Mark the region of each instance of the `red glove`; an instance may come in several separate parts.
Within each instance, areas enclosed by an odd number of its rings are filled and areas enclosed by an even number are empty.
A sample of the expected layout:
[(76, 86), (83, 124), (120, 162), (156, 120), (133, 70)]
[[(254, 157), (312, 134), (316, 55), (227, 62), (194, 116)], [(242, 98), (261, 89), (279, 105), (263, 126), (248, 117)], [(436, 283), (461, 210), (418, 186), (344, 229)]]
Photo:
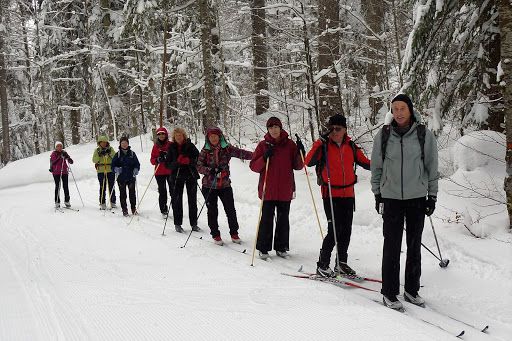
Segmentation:
[(186, 156), (182, 155), (179, 155), (177, 159), (177, 162), (184, 165), (189, 165), (190, 163), (190, 158)]

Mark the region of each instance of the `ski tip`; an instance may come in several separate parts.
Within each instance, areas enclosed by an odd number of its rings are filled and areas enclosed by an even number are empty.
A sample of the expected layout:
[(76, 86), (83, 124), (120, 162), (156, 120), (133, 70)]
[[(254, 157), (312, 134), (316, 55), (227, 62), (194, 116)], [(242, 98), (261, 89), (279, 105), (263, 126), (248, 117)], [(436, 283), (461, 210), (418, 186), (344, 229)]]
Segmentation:
[(482, 333), (486, 333), (489, 327), (487, 324), (481, 331)]
[(246, 253), (246, 249), (245, 249), (241, 252), (245, 254)]
[(463, 329), (456, 337), (460, 338), (461, 337), (465, 334), (465, 332)]

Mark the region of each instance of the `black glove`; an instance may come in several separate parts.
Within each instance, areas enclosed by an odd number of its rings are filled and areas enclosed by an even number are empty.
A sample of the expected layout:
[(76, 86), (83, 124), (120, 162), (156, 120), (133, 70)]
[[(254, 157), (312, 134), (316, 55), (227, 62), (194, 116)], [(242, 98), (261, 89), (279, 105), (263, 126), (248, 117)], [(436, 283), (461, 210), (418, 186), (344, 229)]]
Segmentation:
[(273, 147), (269, 145), (269, 146), (263, 155), (263, 158), (266, 162), (269, 157), (273, 156)]
[(62, 156), (64, 159), (69, 159), (70, 158), (68, 153), (65, 151), (63, 151)]
[(166, 157), (164, 156), (159, 156), (156, 160), (157, 163), (165, 163), (166, 161)]
[(433, 213), (435, 209), (437, 198), (436, 196), (431, 196), (429, 195), (426, 200), (425, 205), (425, 213), (427, 216), (431, 216)]
[(102, 149), (99, 153), (100, 156), (104, 156), (108, 154), (108, 149)]
[(378, 214), (382, 213), (380, 211), (380, 205), (382, 202), (382, 198), (381, 194), (376, 194), (375, 197), (375, 208)]
[(159, 156), (163, 158), (166, 158), (167, 154), (167, 152), (165, 151), (160, 151)]
[(305, 148), (302, 142), (296, 134), (297, 138), (297, 141), (296, 142), (299, 153), (300, 151), (303, 156), (305, 156), (306, 155), (305, 150)]

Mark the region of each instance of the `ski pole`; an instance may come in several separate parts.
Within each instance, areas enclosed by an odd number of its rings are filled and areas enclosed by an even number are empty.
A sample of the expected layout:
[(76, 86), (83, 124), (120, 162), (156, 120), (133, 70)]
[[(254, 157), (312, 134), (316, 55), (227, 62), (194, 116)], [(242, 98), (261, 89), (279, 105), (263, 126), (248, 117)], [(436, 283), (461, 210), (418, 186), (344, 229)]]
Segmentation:
[(139, 197), (138, 190), (138, 182), (136, 176), (134, 177), (135, 181), (136, 197), (137, 198)]
[(429, 216), (430, 224), (431, 222), (432, 229), (435, 239), (437, 247), (439, 254), (440, 261), (439, 265), (441, 268), (445, 268), (448, 266), (449, 260), (447, 259), (443, 259), (441, 253), (437, 237), (434, 227), (433, 223), (432, 218), (433, 217)]
[[(333, 228), (334, 237), (336, 250), (336, 258), (338, 262), (339, 260), (338, 244), (337, 237), (337, 233), (336, 229), (334, 212), (332, 196), (332, 188), (331, 183), (329, 166), (327, 150), (327, 143), (325, 143), (323, 147), (325, 152), (326, 166), (327, 175), (328, 181), (328, 189), (330, 205), (331, 217), (331, 221)], [(335, 265), (338, 266), (338, 264)]]
[(58, 203), (60, 207), (60, 190), (62, 178), (63, 170), (64, 157), (62, 156), (61, 155), (62, 160), (61, 163), (61, 167), (59, 179), (57, 195), (55, 199), (55, 213), (57, 210), (57, 205)]
[(178, 168), (177, 174), (174, 183), (170, 200), (170, 206), (167, 212), (166, 218), (165, 220), (164, 227), (162, 232), (162, 236), (165, 236), (165, 232), (167, 221), (168, 221), (169, 213), (170, 210), (172, 205), (173, 199), (175, 193), (175, 189), (178, 177), (179, 177), (180, 168)]
[[(321, 236), (322, 240), (324, 239), (323, 231), (322, 230), (317, 209), (315, 200), (314, 198), (312, 189), (307, 168), (307, 167), (304, 163), (304, 168), (307, 181), (312, 201), (317, 221)], [(305, 159), (303, 154), (302, 151), (299, 151), (303, 164), (305, 161)], [(295, 134), (298, 141), (300, 139), (298, 135), (298, 134)]]
[(104, 166), (103, 175), (104, 175), (101, 188), (100, 201), (100, 205), (103, 204), (104, 199), (106, 199), (107, 198), (103, 198), (107, 195), (105, 194), (106, 174), (106, 162), (104, 157), (104, 161), (103, 166)]
[(81, 194), (78, 188), (78, 186), (72, 170), (69, 164), (68, 163), (68, 168), (72, 176), (78, 193), (83, 206), (84, 208), (85, 206), (85, 205), (81, 196)]
[[(119, 175), (115, 174), (115, 178), (113, 184), (112, 190), (109, 190), (109, 200), (111, 200), (112, 196), (113, 193), (115, 189), (115, 185), (117, 181), (118, 176)], [(108, 178), (107, 181), (107, 187), (110, 187), (108, 182)], [(112, 210), (112, 201), (110, 201), (111, 207)], [(106, 209), (104, 212), (104, 216), (106, 213)]]
[(260, 205), (258, 221), (256, 228), (256, 234), (253, 247), (251, 266), (254, 266), (254, 259), (255, 255), (256, 245), (258, 239), (260, 223), (261, 223), (262, 213), (263, 204), (266, 190), (267, 177), (270, 158), (267, 158), (266, 163), (265, 170), (265, 174), (262, 192), (262, 196)]
[[(213, 188), (215, 188), (217, 183), (217, 177), (215, 176), (213, 181), (212, 186), (209, 190), (206, 196), (205, 197), (203, 192), (203, 195), (205, 199), (205, 200), (198, 214), (196, 221), (198, 220), (203, 210), (203, 209), (207, 203), (208, 199)], [(193, 231), (192, 228), (187, 239), (183, 246), (179, 247), (181, 248), (185, 248), (190, 238)], [(202, 191), (201, 192), (202, 194)]]
[[(421, 246), (425, 248), (428, 252), (438, 260), (440, 261), (439, 265), (444, 268), (448, 266), (449, 261), (448, 259), (444, 260), (442, 259), (433, 252), (422, 242), (421, 241)], [(405, 231), (406, 231), (405, 227), (404, 230)]]
[[(160, 165), (160, 163), (158, 163), (152, 176), (150, 180), (150, 181), (145, 189), (145, 190), (136, 207), (136, 212), (138, 212), (138, 210), (143, 199), (144, 198), (147, 191), (152, 181), (155, 176), (156, 172), (157, 172)], [(130, 225), (133, 220), (134, 215), (132, 215), (130, 219), (130, 220), (127, 225)]]

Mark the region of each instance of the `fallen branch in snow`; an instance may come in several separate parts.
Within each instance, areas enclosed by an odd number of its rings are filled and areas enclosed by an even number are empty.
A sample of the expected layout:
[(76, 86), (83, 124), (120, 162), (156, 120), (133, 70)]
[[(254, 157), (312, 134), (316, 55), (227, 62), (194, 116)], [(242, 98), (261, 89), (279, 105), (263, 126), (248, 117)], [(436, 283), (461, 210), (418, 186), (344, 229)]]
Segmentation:
[(476, 238), (481, 239), (481, 237), (476, 235), (476, 234), (472, 232), (470, 228), (465, 224), (462, 225), (472, 234), (470, 235), (472, 235)]

